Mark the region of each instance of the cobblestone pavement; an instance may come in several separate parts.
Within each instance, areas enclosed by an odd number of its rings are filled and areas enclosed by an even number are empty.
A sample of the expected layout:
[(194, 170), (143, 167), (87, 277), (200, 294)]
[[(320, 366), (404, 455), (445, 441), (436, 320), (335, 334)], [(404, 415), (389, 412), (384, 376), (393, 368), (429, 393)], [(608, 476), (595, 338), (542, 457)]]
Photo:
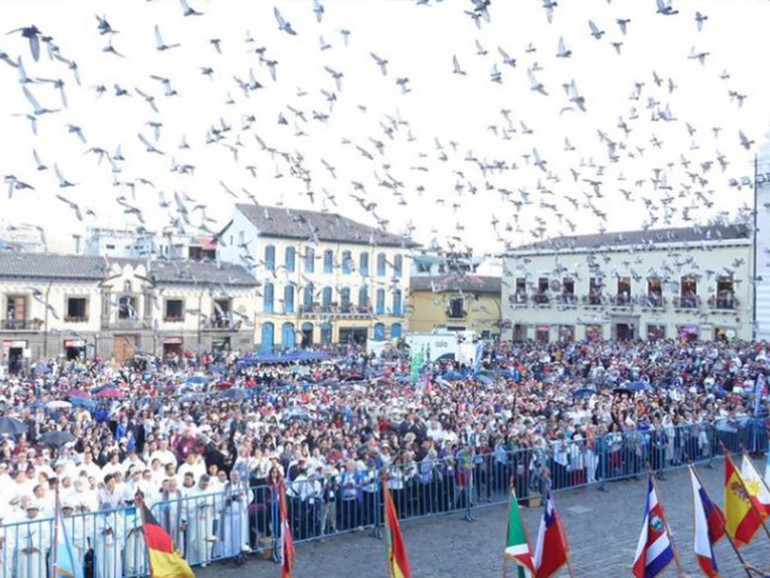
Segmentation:
[[(629, 576), (641, 527), (644, 510), (646, 485), (643, 477), (638, 480), (621, 481), (608, 484), (608, 492), (600, 492), (594, 487), (556, 493), (557, 507), (563, 517), (572, 553), (572, 565), (575, 577), (604, 577)], [(402, 523), (413, 576), (418, 578), (477, 577), (500, 577), (502, 570), (502, 552), (506, 531), (507, 505), (496, 505), (474, 510), (475, 523), (468, 523), (455, 514)], [(387, 577), (384, 544), (367, 531), (333, 538), (322, 544), (317, 542), (297, 545), (295, 573), (297, 578), (312, 577)], [(691, 488), (686, 468), (667, 473), (667, 480), (658, 483), (682, 564), (688, 576), (700, 576), (692, 545), (693, 520)], [(223, 562), (204, 569), (196, 568), (196, 575), (202, 578), (280, 577), (280, 566), (271, 562), (251, 560), (237, 569)], [(721, 460), (714, 463), (714, 469), (699, 468), (699, 473), (707, 490), (714, 501), (722, 505), (724, 465)], [(745, 576), (728, 542), (723, 539), (715, 548), (722, 576), (728, 578)], [(770, 564), (770, 542), (761, 529), (753, 543), (744, 549), (744, 555), (754, 565), (767, 569)], [(532, 541), (535, 537), (543, 508), (521, 508)], [(673, 563), (664, 576), (676, 576)], [(569, 576), (565, 569), (559, 576)]]

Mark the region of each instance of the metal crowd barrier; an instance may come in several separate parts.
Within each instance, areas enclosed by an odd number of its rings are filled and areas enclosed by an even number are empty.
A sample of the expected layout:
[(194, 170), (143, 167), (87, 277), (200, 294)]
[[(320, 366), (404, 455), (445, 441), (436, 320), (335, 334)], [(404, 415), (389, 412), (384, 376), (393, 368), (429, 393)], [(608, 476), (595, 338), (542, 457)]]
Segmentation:
[[(458, 513), (471, 522), (475, 508), (508, 502), (510, 484), (514, 485), (520, 503), (539, 503), (547, 480), (556, 491), (593, 485), (606, 490), (608, 482), (644, 476), (648, 465), (660, 474), (693, 462), (710, 466), (713, 459), (723, 454), (723, 447), (732, 452), (765, 452), (769, 443), (764, 419), (741, 419), (667, 427), (657, 430), (630, 430), (615, 432), (593, 439), (562, 440), (540, 448), (507, 449), (499, 445), (493, 453), (478, 454), (466, 449), (453, 456), (438, 458), (430, 455), (418, 462), (386, 467), (387, 481), (400, 520)], [(247, 554), (277, 561), (281, 559), (279, 497), (277, 488), (261, 483), (236, 486), (222, 492), (169, 499), (161, 495), (145, 497), (154, 515), (193, 567), (226, 560), (242, 561)], [(295, 543), (311, 541), (342, 533), (370, 530), (378, 537), (382, 522), (382, 479), (380, 470), (373, 469), (342, 473), (332, 476), (302, 477), (286, 482), (288, 520)], [(77, 513), (63, 520), (77, 559), (86, 570), (85, 575), (101, 578), (138, 577), (148, 575), (147, 555), (137, 509), (131, 507), (108, 511)], [(0, 525), (0, 578), (44, 578), (49, 576), (53, 528), (52, 519), (33, 519)]]

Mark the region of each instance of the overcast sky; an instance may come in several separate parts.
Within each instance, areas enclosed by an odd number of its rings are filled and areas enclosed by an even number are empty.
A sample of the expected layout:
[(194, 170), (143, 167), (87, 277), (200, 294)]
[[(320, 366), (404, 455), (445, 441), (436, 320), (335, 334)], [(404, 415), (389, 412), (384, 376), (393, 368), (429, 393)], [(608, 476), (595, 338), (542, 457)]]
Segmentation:
[[(51, 36), (62, 58), (77, 63), (80, 85), (66, 62), (50, 58), (44, 42), (37, 63), (20, 32), (0, 37), (0, 49), (15, 63), (20, 55), (28, 78), (63, 79), (67, 108), (53, 82), (19, 83), (19, 68), (0, 62), (0, 80), (5, 88), (0, 119), (0, 171), (34, 187), (0, 197), (0, 220), (44, 226), (51, 248), (72, 251), (71, 235), (91, 226), (140, 226), (158, 230), (174, 221), (191, 233), (202, 223), (213, 231), (227, 222), (234, 202), (252, 202), (244, 189), (262, 204), (331, 211), (413, 236), (417, 242), (492, 251), (562, 234), (705, 223), (726, 210), (732, 218), (753, 201), (750, 187), (729, 187), (729, 179), (751, 174), (754, 153), (766, 138), (770, 84), (761, 64), (770, 6), (767, 0), (673, 2), (674, 15), (658, 14), (655, 0), (569, 0), (557, 4), (550, 24), (541, 0), (493, 1), (476, 27), (472, 2), (326, 1), (320, 24), (312, 2), (188, 1), (201, 15), (184, 16), (179, 0), (82, 2), (5, 1), (0, 9), (8, 30), (35, 24), (44, 36)], [(26, 115), (34, 111), (21, 86), (25, 86), (43, 108), (62, 110), (37, 116), (36, 136)], [(119, 144), (124, 160), (109, 161), (88, 149), (101, 148), (114, 158)], [(97, 14), (106, 18), (115, 34), (99, 34)], [(180, 46), (157, 51), (154, 26), (158, 25), (164, 44)], [(279, 30), (275, 7), (297, 35)], [(84, 218), (81, 222), (57, 194), (78, 205)], [(575, 93), (563, 88), (573, 81), (587, 111), (580, 110)], [(186, 208), (189, 225), (181, 221), (175, 191)], [(531, 89), (529, 69), (548, 95)], [(53, 166), (74, 186), (60, 188)], [(560, 36), (570, 57), (557, 57)], [(139, 134), (164, 154), (147, 151)], [(385, 76), (372, 54), (387, 61)], [(137, 90), (154, 98), (155, 112)], [(39, 170), (32, 151), (36, 150), (46, 170)], [(84, 143), (68, 126), (82, 127)], [(597, 25), (599, 39), (591, 35), (589, 20)], [(698, 31), (696, 11), (707, 17)], [(102, 50), (109, 42), (121, 56)], [(169, 88), (150, 75), (170, 79)], [(629, 20), (623, 35), (617, 20)], [(534, 166), (534, 150), (545, 163)], [(741, 146), (740, 131), (746, 135), (748, 148)], [(116, 97), (116, 85), (128, 93)], [(220, 181), (239, 197), (226, 193)]]

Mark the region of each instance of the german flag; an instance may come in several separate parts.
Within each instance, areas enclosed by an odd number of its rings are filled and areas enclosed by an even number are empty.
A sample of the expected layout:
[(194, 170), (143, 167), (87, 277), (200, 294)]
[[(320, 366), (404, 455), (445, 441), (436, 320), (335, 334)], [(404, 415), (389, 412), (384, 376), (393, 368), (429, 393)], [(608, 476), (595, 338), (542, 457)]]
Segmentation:
[(196, 578), (187, 562), (176, 549), (170, 536), (160, 525), (143, 501), (141, 507), (145, 542), (149, 553), (151, 578)]

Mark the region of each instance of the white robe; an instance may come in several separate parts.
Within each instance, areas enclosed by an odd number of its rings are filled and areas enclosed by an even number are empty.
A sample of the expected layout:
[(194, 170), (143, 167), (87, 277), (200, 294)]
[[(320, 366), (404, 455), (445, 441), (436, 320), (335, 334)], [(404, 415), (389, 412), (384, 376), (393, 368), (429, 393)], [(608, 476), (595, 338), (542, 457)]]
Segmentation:
[(51, 528), (52, 520), (42, 520), (38, 519), (28, 519), (25, 524), (20, 524), (13, 533), (13, 541), (15, 546), (16, 562), (16, 578), (47, 578), (47, 565), (46, 558), (51, 545)]
[(249, 493), (246, 484), (235, 486), (229, 483), (225, 496), (224, 514), (221, 518), (221, 528), (218, 534), (219, 541), (218, 550), (219, 555), (224, 558), (231, 558), (242, 554), (243, 546), (249, 544), (248, 523), (249, 518), (248, 511)]
[(143, 575), (148, 573), (147, 552), (143, 534), (141, 515), (139, 511), (135, 508), (130, 508), (125, 511), (125, 529), (126, 535), (124, 553), (124, 565), (125, 571), (124, 575), (129, 576)]
[(119, 578), (122, 574), (121, 556), (125, 535), (123, 517), (119, 511), (111, 511), (98, 514), (95, 523), (94, 561), (96, 578)]
[(207, 563), (212, 559), (214, 510), (215, 502), (214, 496), (207, 491), (196, 489), (187, 500), (187, 522), (188, 544), (187, 558), (190, 564), (202, 564)]

